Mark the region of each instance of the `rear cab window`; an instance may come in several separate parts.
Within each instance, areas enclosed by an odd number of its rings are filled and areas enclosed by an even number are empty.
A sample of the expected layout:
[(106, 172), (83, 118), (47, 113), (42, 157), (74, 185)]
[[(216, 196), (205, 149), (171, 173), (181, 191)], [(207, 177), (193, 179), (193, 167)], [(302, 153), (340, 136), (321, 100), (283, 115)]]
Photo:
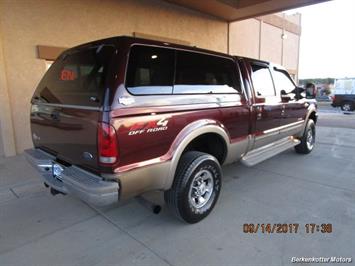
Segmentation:
[(111, 57), (115, 50), (115, 46), (102, 45), (93, 47), (71, 51), (60, 56), (49, 69), (38, 86), (33, 98), (44, 103), (72, 105), (87, 106), (97, 107), (102, 105), (103, 94), (109, 66), (111, 61)]

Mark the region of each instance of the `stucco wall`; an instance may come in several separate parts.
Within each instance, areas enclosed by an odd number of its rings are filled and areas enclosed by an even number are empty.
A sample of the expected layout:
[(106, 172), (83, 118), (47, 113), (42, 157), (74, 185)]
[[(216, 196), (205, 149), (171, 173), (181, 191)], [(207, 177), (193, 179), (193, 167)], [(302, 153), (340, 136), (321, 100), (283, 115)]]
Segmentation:
[[(0, 156), (5, 155), (10, 156), (16, 154), (15, 143), (12, 116), (12, 111), (10, 105), (10, 99), (8, 91), (7, 76), (6, 66), (5, 62), (4, 51), (2, 43), (3, 38), (1, 23), (0, 24)], [(1, 5), (0, 8), (1, 11)]]
[[(0, 0), (0, 36), (2, 40), (2, 54), (0, 51), (0, 110), (2, 126), (2, 136), (7, 146), (7, 155), (13, 155), (15, 146), (18, 153), (32, 146), (29, 125), (29, 119), (30, 99), (35, 88), (45, 70), (45, 62), (37, 58), (36, 45), (48, 45), (68, 47), (93, 40), (118, 35), (132, 35), (132, 32), (140, 32), (188, 41), (192, 45), (222, 52), (227, 52), (227, 23), (202, 14), (159, 1), (143, 0), (92, 0), (88, 1), (84, 0)], [(13, 134), (16, 144), (10, 142)]]
[(287, 38), (283, 40), (283, 61), (282, 63), (286, 68), (291, 69), (297, 70), (298, 69), (299, 47), (299, 36), (293, 33), (286, 31), (285, 32), (285, 36), (286, 34)]
[[(230, 24), (230, 30), (229, 49), (231, 54), (256, 58), (281, 64), (293, 73), (297, 75), (299, 54), (299, 43), (300, 35), (286, 30), (280, 27), (264, 22), (262, 17), (257, 19), (255, 18), (242, 21), (234, 22)], [(276, 15), (297, 26), (300, 26), (300, 16), (299, 14), (287, 16), (281, 13)], [(282, 38), (282, 34), (284, 34), (284, 38)]]
[(229, 49), (231, 54), (249, 57), (254, 58), (259, 58), (259, 41), (260, 21), (256, 19), (248, 19), (243, 21), (232, 23), (230, 25), (230, 47)]
[(262, 23), (261, 34), (260, 56), (261, 59), (279, 64), (281, 64), (282, 56), (282, 38), (281, 40), (282, 29), (274, 27), (274, 26), (264, 23)]

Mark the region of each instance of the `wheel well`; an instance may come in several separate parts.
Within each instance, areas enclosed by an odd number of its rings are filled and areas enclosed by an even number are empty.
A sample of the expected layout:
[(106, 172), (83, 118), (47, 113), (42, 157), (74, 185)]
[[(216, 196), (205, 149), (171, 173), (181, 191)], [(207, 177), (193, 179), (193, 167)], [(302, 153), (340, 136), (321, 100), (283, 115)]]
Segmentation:
[(317, 117), (315, 112), (312, 112), (309, 117), (309, 119), (312, 119), (316, 125), (317, 121)]
[(355, 102), (354, 102), (350, 100), (346, 99), (347, 100), (343, 100), (341, 103), (341, 105), (347, 104), (347, 103), (351, 105), (349, 106), (354, 106)]
[(187, 146), (183, 152), (184, 153), (188, 151), (198, 151), (210, 154), (214, 156), (219, 162), (221, 164), (223, 164), (227, 154), (227, 146), (224, 139), (219, 135), (215, 133), (207, 133), (199, 136), (192, 140)]

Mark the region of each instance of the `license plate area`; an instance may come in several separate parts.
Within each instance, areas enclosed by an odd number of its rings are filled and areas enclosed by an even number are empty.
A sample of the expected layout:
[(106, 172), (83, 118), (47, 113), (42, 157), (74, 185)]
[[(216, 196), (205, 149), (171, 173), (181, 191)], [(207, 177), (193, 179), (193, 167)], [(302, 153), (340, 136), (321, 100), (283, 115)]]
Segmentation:
[(61, 175), (64, 170), (64, 167), (61, 165), (55, 162), (52, 162), (52, 174), (53, 178), (55, 178), (61, 181), (62, 181), (62, 177)]

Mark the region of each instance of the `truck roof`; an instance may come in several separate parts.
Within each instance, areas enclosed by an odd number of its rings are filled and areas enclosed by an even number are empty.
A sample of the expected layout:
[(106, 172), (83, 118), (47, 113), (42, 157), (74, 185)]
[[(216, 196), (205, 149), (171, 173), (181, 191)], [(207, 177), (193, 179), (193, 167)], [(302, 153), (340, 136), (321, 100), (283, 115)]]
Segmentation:
[(170, 47), (176, 49), (186, 50), (198, 52), (202, 53), (206, 53), (218, 56), (233, 58), (241, 58), (266, 63), (268, 64), (269, 62), (253, 58), (251, 58), (235, 55), (231, 55), (224, 53), (219, 52), (206, 49), (200, 48), (196, 46), (190, 46), (177, 44), (173, 43), (141, 38), (130, 36), (116, 36), (113, 37), (97, 40), (79, 45), (66, 50), (66, 52), (74, 51), (78, 49), (81, 49), (88, 46), (104, 44), (121, 44), (123, 43), (127, 45), (138, 44), (152, 45)]

